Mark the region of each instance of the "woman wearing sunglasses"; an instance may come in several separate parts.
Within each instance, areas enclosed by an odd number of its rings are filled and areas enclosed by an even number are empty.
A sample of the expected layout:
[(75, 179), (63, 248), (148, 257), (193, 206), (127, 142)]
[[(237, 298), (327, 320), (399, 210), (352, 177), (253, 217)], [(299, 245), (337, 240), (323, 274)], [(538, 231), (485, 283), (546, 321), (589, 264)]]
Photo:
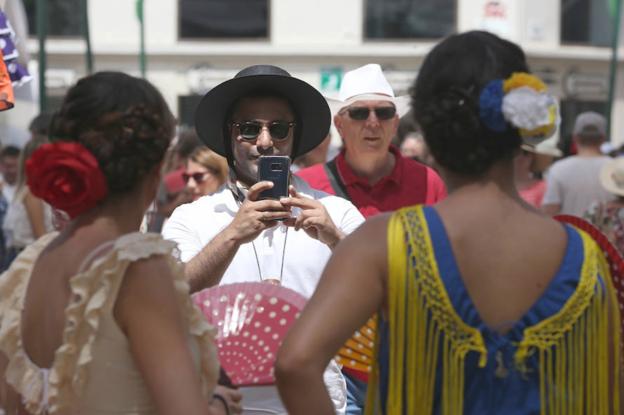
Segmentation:
[(338, 246), (323, 275), (316, 291), (281, 346), (276, 366), (278, 386), (289, 413), (323, 415), (333, 412), (320, 378), (324, 367), (344, 343), (374, 313), (378, 312), (377, 343), (365, 412), (392, 415), (484, 415), (619, 414), (621, 365), (618, 303), (608, 266), (601, 250), (587, 234), (544, 215), (521, 200), (515, 185), (513, 160), (524, 142), (535, 144), (556, 132), (559, 108), (541, 80), (530, 74), (524, 53), (518, 46), (486, 32), (469, 32), (448, 37), (431, 50), (421, 66), (411, 93), (413, 112), (450, 191), (448, 197), (434, 206), (414, 206), (370, 219)]
[(226, 159), (220, 156), (205, 146), (201, 146), (194, 150), (189, 159), (186, 166), (186, 170), (182, 175), (183, 180), (186, 184), (187, 190), (191, 194), (192, 200), (196, 200), (203, 196), (212, 194), (220, 188), (226, 181), (228, 174), (228, 168)]

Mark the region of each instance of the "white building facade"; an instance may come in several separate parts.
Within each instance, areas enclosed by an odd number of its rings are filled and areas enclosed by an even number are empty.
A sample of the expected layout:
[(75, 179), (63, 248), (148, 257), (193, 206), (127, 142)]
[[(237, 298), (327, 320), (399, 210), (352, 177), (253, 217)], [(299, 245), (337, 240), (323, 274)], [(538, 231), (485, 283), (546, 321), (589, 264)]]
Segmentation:
[[(282, 66), (294, 75), (307, 81), (326, 94), (335, 93), (344, 72), (365, 63), (375, 62), (383, 66), (389, 79), (399, 94), (404, 93), (412, 82), (425, 55), (436, 41), (447, 34), (474, 29), (487, 29), (521, 45), (527, 54), (532, 70), (541, 76), (561, 101), (563, 121), (560, 138), (567, 139), (576, 114), (589, 109), (606, 112), (608, 95), (613, 11), (606, 0), (203, 0), (144, 0), (144, 16), (147, 59), (147, 78), (160, 88), (181, 123), (192, 124), (195, 106), (203, 93), (249, 64), (268, 63)], [(137, 17), (135, 0), (89, 0), (90, 33), (96, 70), (119, 70), (139, 75), (139, 21)], [(80, 0), (50, 0), (50, 34), (47, 43), (47, 79), (50, 104), (53, 110), (69, 86), (85, 74), (85, 45), (80, 35), (80, 14), (77, 10)], [(612, 118), (612, 142), (624, 143), (624, 68), (622, 64), (624, 48), (621, 48)], [(35, 101), (19, 100), (15, 109), (0, 115), (0, 125), (12, 125), (24, 128), (39, 109)], [(30, 67), (36, 77), (38, 44), (34, 35), (26, 41), (31, 57)], [(33, 35), (34, 1), (25, 1)]]

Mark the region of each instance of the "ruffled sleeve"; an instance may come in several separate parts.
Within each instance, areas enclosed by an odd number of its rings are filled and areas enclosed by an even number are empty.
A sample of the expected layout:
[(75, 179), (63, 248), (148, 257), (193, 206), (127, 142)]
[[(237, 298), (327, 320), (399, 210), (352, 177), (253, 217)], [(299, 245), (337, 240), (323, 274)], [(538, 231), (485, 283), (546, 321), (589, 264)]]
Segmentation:
[[(163, 240), (159, 234), (132, 233), (124, 236), (115, 241), (111, 249), (99, 257), (95, 258), (88, 268), (70, 279), (71, 298), (66, 310), (66, 321), (62, 346), (56, 352), (54, 362), (49, 374), (48, 401), (48, 410), (53, 413), (61, 409), (69, 408), (80, 398), (88, 379), (88, 367), (93, 358), (92, 350), (98, 333), (98, 328), (103, 317), (114, 303), (121, 282), (128, 266), (133, 262), (156, 255), (166, 255), (175, 279), (175, 285), (180, 306), (188, 322), (191, 336), (195, 338), (199, 346), (201, 357), (201, 376), (206, 397), (216, 384), (218, 368), (214, 343), (215, 330), (203, 318), (199, 310), (195, 308), (190, 299), (188, 287), (183, 278), (183, 268), (172, 254), (175, 250), (175, 243)], [(35, 379), (31, 376), (26, 379), (25, 372), (16, 370), (11, 383), (21, 392), (33, 389), (29, 396), (23, 395), (27, 408), (35, 413), (40, 413), (42, 409), (41, 405), (43, 384), (34, 388), (25, 382), (42, 383), (41, 377)], [(20, 336), (15, 334), (15, 344), (12, 349), (21, 351)], [(19, 326), (19, 314), (16, 318)]]
[[(39, 401), (43, 390), (43, 383), (40, 370), (32, 364), (25, 354), (21, 346), (21, 340), (20, 321), (24, 298), (33, 265), (40, 253), (58, 233), (54, 232), (44, 236), (29, 246), (14, 260), (9, 269), (0, 276), (0, 350), (9, 361), (5, 374), (6, 380), (21, 394), (25, 401)], [(27, 407), (32, 413), (38, 413), (40, 408), (36, 405)]]

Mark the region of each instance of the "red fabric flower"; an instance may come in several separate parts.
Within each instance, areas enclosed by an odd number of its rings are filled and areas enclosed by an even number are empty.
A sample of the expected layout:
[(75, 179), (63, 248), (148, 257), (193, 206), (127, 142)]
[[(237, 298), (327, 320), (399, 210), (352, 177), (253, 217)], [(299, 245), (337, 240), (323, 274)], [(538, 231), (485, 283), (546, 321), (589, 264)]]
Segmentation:
[(72, 218), (77, 216), (93, 207), (101, 200), (105, 198), (108, 192), (106, 180), (100, 168), (97, 160), (90, 151), (80, 144), (75, 142), (60, 141), (53, 143), (45, 144), (38, 148), (26, 162), (27, 183), (33, 195), (42, 199), (55, 208), (64, 211)]

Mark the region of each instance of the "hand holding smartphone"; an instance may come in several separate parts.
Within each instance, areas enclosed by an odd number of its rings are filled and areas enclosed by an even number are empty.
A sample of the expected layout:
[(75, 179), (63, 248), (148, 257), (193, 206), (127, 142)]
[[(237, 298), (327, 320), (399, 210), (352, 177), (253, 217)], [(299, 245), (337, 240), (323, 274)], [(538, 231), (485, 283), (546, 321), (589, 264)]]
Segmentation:
[(258, 200), (263, 200), (268, 199), (279, 200), (280, 198), (289, 196), (290, 162), (290, 158), (287, 156), (260, 156), (258, 164), (258, 181), (269, 181), (273, 183), (273, 187), (260, 193)]

